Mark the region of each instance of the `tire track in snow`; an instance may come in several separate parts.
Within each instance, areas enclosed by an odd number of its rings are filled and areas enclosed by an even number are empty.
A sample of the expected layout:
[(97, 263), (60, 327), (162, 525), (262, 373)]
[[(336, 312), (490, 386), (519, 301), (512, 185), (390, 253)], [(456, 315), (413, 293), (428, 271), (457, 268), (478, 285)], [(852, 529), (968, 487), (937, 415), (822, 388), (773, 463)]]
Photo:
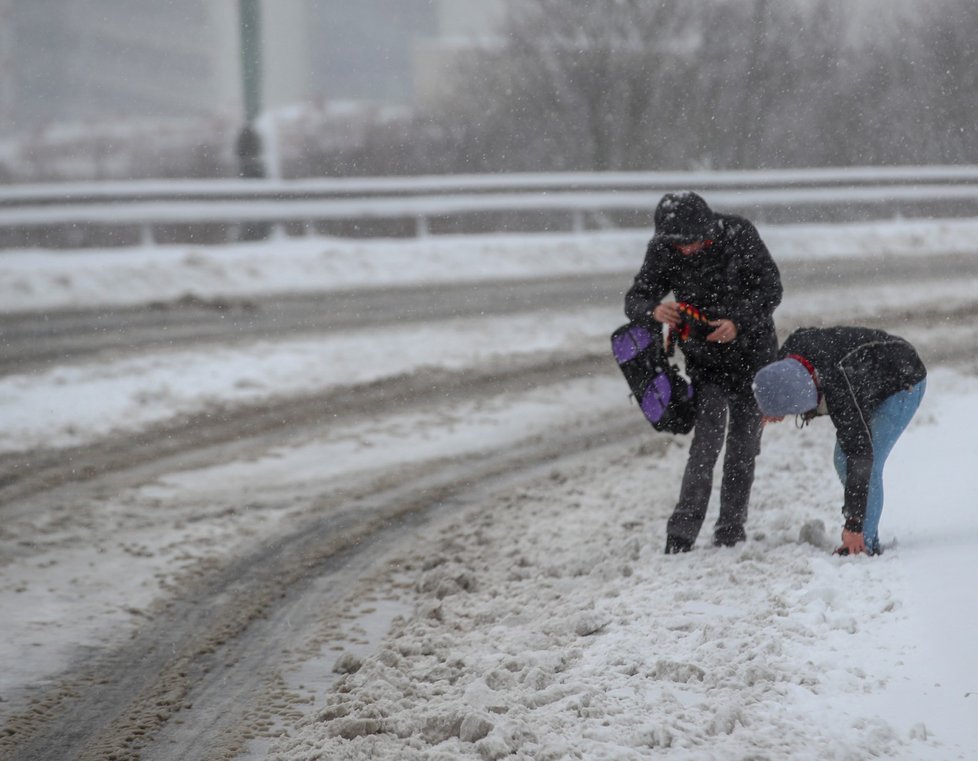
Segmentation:
[[(619, 415), (584, 421), (549, 438), (535, 437), (519, 446), (421, 466), (411, 473), (400, 472), (378, 486), (354, 508), (328, 512), (291, 533), (257, 545), (254, 552), (175, 587), (181, 591), (150, 614), (149, 619), (131, 642), (120, 649), (96, 655), (23, 713), (7, 722), (7, 733), (0, 737), (0, 751), (11, 753), (11, 761), (53, 761), (69, 757), (85, 761), (100, 759), (182, 759), (190, 749), (196, 758), (225, 758), (243, 747), (249, 732), (243, 716), (277, 685), (277, 665), (299, 633), (330, 614), (332, 600), (321, 600), (322, 584), (313, 589), (313, 581), (329, 578), (340, 593), (347, 590), (385, 542), (397, 542), (406, 525), (425, 521), (431, 515), (471, 504), (487, 489), (518, 481), (558, 460), (611, 441), (617, 445), (647, 431), (626, 406)], [(282, 611), (303, 609), (316, 611), (312, 617), (282, 615)], [(302, 605), (302, 596), (311, 590), (316, 596), (315, 604)], [(166, 728), (166, 740), (156, 744), (153, 738)]]

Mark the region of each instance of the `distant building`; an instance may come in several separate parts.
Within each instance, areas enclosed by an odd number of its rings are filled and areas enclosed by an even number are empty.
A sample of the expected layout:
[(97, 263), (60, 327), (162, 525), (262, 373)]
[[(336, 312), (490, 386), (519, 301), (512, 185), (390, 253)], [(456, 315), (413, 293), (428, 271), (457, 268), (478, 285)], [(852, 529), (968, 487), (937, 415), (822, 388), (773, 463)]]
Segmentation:
[(8, 94), (10, 114), (2, 126), (3, 132), (24, 131), (47, 124), (131, 117), (155, 117), (196, 115), (233, 106), (239, 96), (227, 90), (236, 75), (234, 57), (237, 39), (223, 31), (236, 28), (231, 5), (217, 1), (170, 0), (166, 3), (133, 3), (128, 0), (0, 0), (4, 3), (5, 29), (1, 59), (7, 63), (0, 75)]
[(505, 5), (504, 0), (436, 0), (437, 33), (416, 41), (413, 61), (414, 83), (414, 102), (423, 105), (432, 101), (444, 92), (445, 86), (457, 70), (458, 57), (473, 44), (483, 44), (489, 41), (496, 25), (503, 18)]
[[(172, 118), (240, 114), (242, 107), (237, 0), (169, 0), (142, 4), (128, 0), (0, 0), (0, 134), (24, 133), (50, 124), (137, 118)], [(261, 0), (264, 81), (263, 102), (266, 109), (313, 101), (365, 101), (409, 105), (433, 96), (461, 38), (486, 34), (502, 11), (501, 0)]]

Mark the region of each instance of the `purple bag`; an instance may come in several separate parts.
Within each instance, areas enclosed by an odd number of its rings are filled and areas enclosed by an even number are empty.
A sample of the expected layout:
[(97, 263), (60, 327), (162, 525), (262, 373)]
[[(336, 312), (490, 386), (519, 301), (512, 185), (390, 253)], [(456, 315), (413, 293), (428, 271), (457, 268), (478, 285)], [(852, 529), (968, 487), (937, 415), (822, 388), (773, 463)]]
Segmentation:
[(680, 373), (678, 367), (670, 362), (664, 347), (661, 331), (654, 331), (638, 323), (629, 323), (615, 330), (611, 337), (612, 349), (616, 360), (643, 413), (655, 430), (685, 435), (691, 431), (695, 422), (696, 398), (693, 387)]

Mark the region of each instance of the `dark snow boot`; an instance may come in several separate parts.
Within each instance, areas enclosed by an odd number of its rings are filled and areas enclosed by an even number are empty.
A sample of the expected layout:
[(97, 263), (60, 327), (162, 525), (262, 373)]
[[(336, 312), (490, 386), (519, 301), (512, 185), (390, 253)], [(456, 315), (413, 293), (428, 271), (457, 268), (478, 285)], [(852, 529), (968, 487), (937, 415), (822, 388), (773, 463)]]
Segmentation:
[(692, 542), (679, 536), (671, 535), (667, 535), (667, 540), (665, 550), (665, 555), (676, 554), (688, 552), (692, 549)]
[(731, 526), (716, 529), (713, 539), (713, 544), (717, 547), (732, 547), (741, 542), (746, 541), (746, 534), (743, 526)]

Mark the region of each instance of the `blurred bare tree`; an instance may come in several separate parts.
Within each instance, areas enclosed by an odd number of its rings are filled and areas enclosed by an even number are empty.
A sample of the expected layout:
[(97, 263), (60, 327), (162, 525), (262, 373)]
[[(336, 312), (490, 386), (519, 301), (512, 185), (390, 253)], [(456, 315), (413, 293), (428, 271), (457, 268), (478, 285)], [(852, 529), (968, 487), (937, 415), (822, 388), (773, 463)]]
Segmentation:
[(461, 70), (454, 96), (446, 103), (444, 120), (453, 126), (462, 164), (473, 172), (539, 168), (542, 159), (553, 168), (607, 170), (655, 165), (663, 159), (652, 125), (679, 121), (689, 77), (696, 71), (696, 30), (686, 4), (632, 0), (605, 0), (567, 3), (560, 0), (514, 0), (497, 45), (480, 50)]
[(451, 139), (459, 171), (733, 168), (973, 161), (976, 154), (978, 4), (973, 0), (937, 0), (926, 5), (894, 0), (752, 0), (687, 3), (633, 0), (510, 0), (510, 12), (495, 46), (483, 49), (463, 69), (440, 119)]
[[(440, 104), (426, 113), (377, 106), (352, 112), (310, 104), (297, 116), (279, 118), (280, 153), (286, 177), (526, 171), (586, 171), (967, 163), (978, 157), (978, 0), (690, 0), (508, 0), (509, 12), (495, 36), (459, 61), (454, 80)], [(0, 156), (0, 177), (9, 181), (158, 176), (234, 176), (228, 125), (217, 119), (183, 127), (41, 135)]]
[(977, 156), (978, 104), (978, 3), (973, 0), (936, 0), (931, 4), (932, 22), (920, 30), (920, 45), (915, 53), (930, 81), (920, 81), (920, 88), (926, 87), (926, 105), (931, 112), (925, 121), (932, 125), (927, 134), (932, 153), (950, 162), (974, 162)]

